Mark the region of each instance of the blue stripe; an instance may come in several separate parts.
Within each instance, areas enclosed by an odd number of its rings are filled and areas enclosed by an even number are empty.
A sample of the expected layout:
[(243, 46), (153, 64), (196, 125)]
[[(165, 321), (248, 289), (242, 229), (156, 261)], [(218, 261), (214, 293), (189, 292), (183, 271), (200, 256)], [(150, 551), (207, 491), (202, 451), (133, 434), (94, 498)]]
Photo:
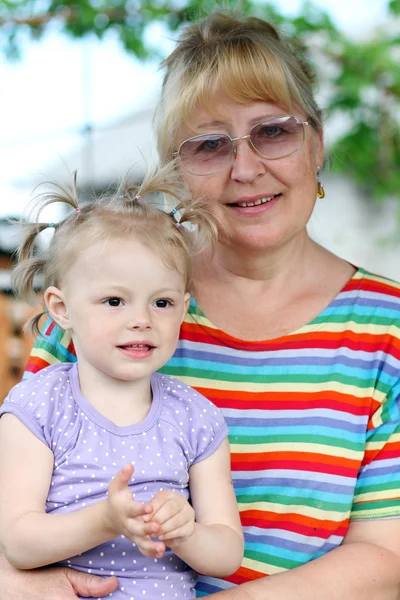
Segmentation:
[[(261, 419), (257, 416), (249, 418), (243, 418), (239, 415), (238, 417), (225, 416), (226, 421), (232, 434), (236, 434), (239, 428), (238, 434), (242, 431), (247, 431), (251, 434), (253, 427), (262, 428), (267, 428), (272, 427), (276, 428), (285, 427), (292, 427), (298, 425), (300, 419), (292, 418)], [(308, 417), (304, 414), (301, 418), (301, 422), (305, 426), (309, 432), (311, 427), (331, 427), (353, 433), (357, 433), (365, 435), (365, 428), (367, 417), (359, 415), (360, 423), (345, 422), (340, 418)], [(241, 424), (236, 426), (236, 422)]]
[[(275, 478), (264, 477), (260, 478), (252, 478), (251, 482), (254, 488), (269, 488), (275, 491), (275, 487), (280, 487), (286, 491), (288, 486), (313, 490), (317, 488), (322, 491), (331, 492), (334, 488), (335, 493), (342, 494), (347, 496), (354, 492), (354, 484), (348, 486), (341, 484), (330, 483), (325, 483), (321, 481), (317, 481), (292, 478)], [(235, 487), (239, 490), (242, 488), (248, 488), (249, 484), (249, 480), (245, 479), (235, 479), (234, 482)]]

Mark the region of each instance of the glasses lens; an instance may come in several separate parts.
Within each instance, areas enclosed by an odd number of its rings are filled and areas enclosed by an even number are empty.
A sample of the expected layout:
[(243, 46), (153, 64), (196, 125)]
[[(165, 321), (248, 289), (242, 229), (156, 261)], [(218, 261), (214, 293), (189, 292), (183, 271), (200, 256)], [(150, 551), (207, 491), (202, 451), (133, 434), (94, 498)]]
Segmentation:
[(269, 120), (265, 122), (255, 125), (250, 132), (250, 139), (253, 146), (259, 154), (266, 158), (273, 159), (281, 158), (289, 155), (295, 152), (300, 148), (304, 141), (304, 128), (301, 122), (297, 117), (291, 116), (286, 116)]
[(181, 146), (179, 150), (179, 155), (185, 169), (189, 172), (196, 175), (205, 175), (215, 173), (224, 169), (230, 161), (232, 154), (232, 144), (231, 140), (227, 135), (221, 134), (206, 134), (208, 135), (197, 136), (186, 140)]

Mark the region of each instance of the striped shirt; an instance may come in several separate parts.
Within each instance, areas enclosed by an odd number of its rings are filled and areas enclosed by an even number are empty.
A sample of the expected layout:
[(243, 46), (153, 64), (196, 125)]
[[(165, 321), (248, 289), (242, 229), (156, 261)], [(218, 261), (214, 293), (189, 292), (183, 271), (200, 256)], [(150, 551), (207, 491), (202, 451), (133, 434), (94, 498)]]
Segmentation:
[[(198, 596), (204, 596), (240, 583), (300, 566), (340, 545), (346, 533), (350, 519), (371, 519), (400, 516), (400, 285), (359, 268), (356, 273), (332, 302), (312, 321), (294, 332), (272, 340), (251, 342), (234, 338), (214, 326), (193, 302), (183, 324), (177, 351), (161, 372), (178, 377), (214, 402), (222, 411), (229, 427), (233, 478), (245, 536), (245, 551), (242, 565), (234, 575), (224, 581), (202, 576), (198, 584)], [(75, 360), (69, 335), (52, 324), (46, 324), (43, 338), (37, 341), (28, 368), (32, 373), (53, 362)]]

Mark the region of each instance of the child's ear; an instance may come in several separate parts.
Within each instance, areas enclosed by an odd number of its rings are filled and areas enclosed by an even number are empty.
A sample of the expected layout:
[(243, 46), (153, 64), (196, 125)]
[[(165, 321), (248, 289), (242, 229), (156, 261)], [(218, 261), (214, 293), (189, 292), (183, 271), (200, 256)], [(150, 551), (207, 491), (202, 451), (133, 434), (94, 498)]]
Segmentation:
[(63, 329), (66, 330), (71, 329), (70, 319), (69, 319), (67, 307), (65, 303), (64, 295), (61, 290), (54, 286), (49, 286), (46, 290), (44, 294), (44, 300), (50, 315), (55, 322)]

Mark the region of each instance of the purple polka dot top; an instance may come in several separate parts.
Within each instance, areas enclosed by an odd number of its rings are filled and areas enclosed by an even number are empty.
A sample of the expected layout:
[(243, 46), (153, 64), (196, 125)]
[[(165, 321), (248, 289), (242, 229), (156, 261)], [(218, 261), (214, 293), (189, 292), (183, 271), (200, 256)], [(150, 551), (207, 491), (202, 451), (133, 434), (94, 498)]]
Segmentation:
[[(54, 468), (46, 506), (47, 513), (68, 513), (105, 498), (110, 480), (126, 462), (131, 461), (136, 469), (129, 485), (137, 501), (149, 501), (158, 490), (169, 489), (188, 497), (189, 469), (191, 465), (208, 457), (216, 450), (227, 434), (227, 427), (219, 410), (208, 400), (186, 385), (174, 378), (156, 373), (151, 380), (153, 399), (149, 413), (141, 423), (120, 428), (100, 414), (80, 393), (77, 364), (61, 363), (46, 368), (13, 388), (0, 408), (0, 414), (13, 413), (54, 453)], [(162, 559), (153, 559), (142, 556), (134, 543), (122, 536), (61, 563), (76, 569), (103, 576), (117, 575), (120, 588), (108, 596), (116, 600), (150, 600), (195, 598), (196, 574), (168, 548)]]

